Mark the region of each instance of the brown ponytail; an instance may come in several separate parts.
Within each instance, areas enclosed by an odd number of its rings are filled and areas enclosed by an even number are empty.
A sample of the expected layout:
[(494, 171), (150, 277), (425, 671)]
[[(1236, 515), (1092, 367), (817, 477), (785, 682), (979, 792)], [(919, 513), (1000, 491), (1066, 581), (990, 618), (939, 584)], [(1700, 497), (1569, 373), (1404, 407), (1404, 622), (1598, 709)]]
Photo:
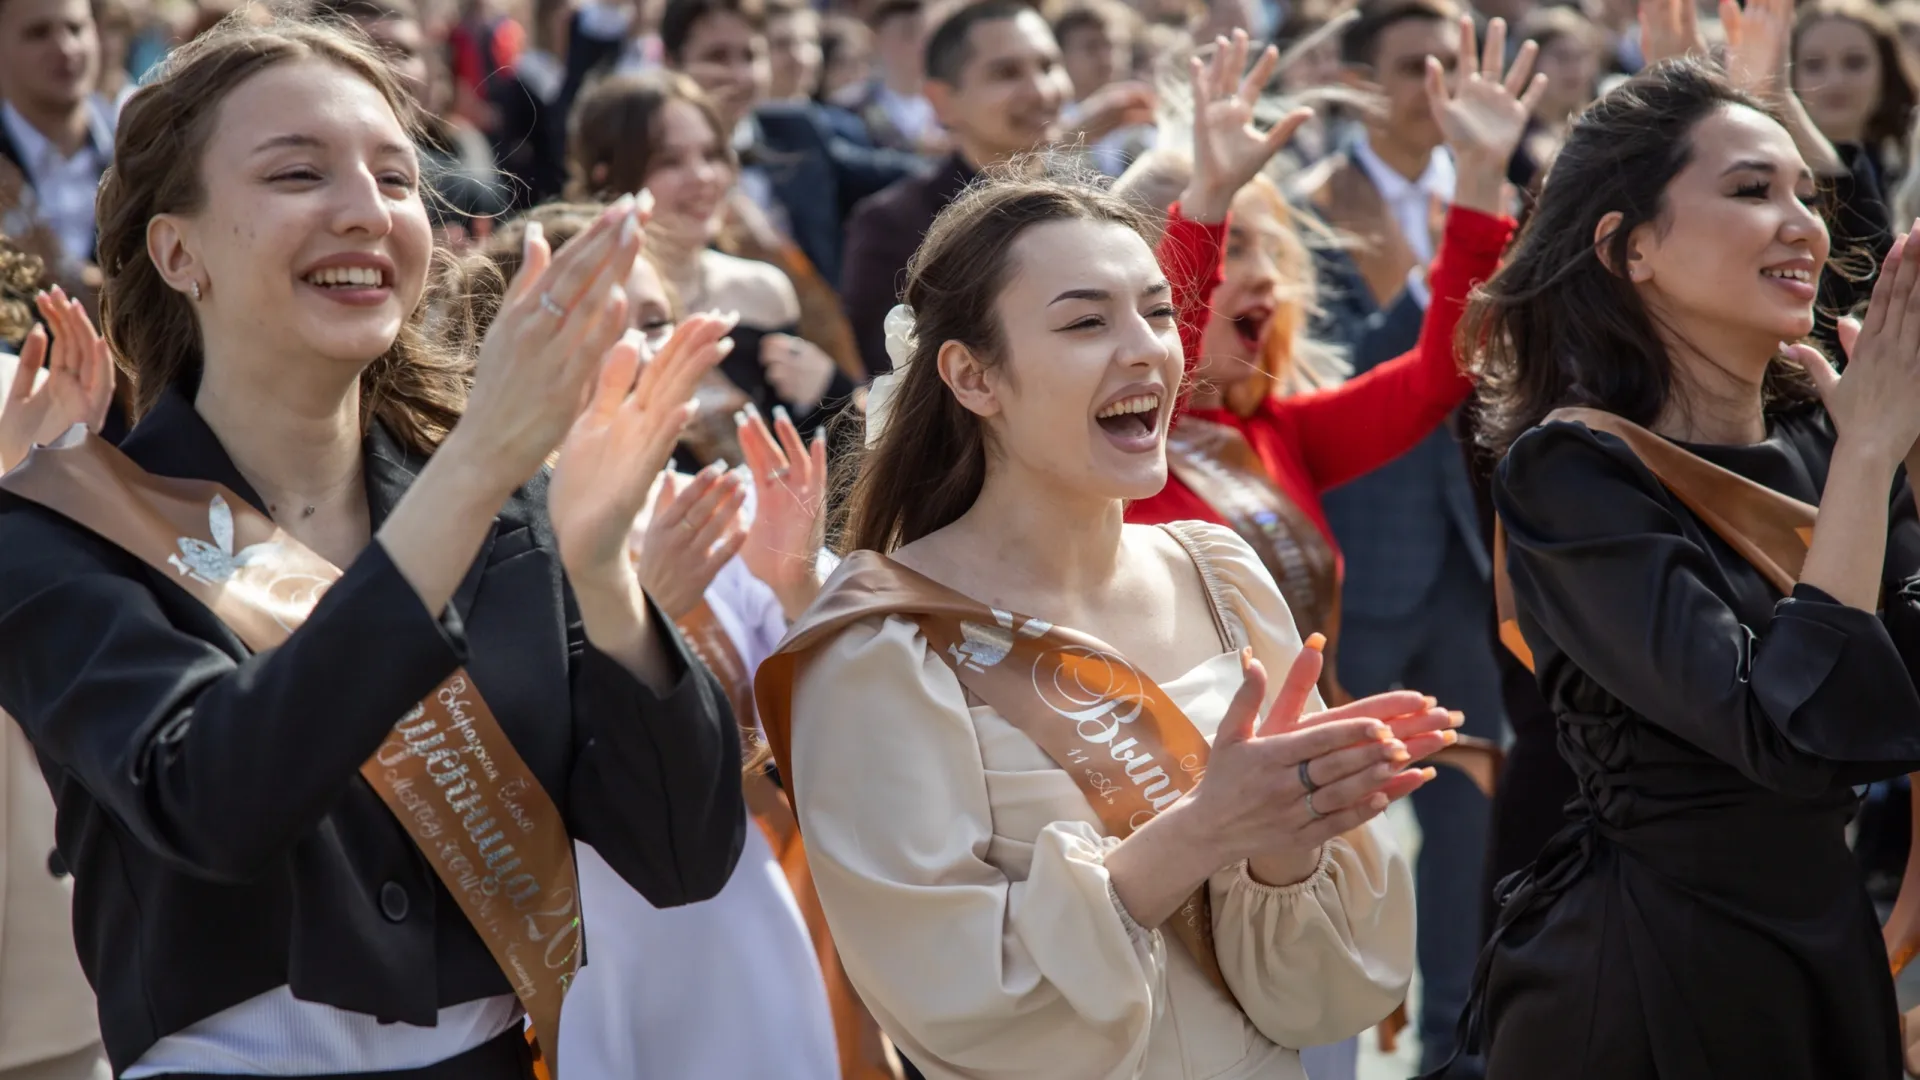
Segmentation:
[[(283, 21), (257, 26), (244, 8), (205, 35), (171, 54), (157, 79), (134, 94), (120, 114), (113, 165), (104, 175), (98, 196), (98, 260), (105, 279), (100, 303), (105, 334), (134, 392), (134, 419), (151, 408), (169, 386), (196, 389), (201, 373), (201, 339), (190, 301), (166, 283), (147, 255), (147, 229), (152, 217), (165, 213), (193, 214), (205, 203), (201, 164), (221, 105), (229, 93), (253, 75), (280, 64), (317, 57), (364, 79), (382, 94), (410, 135), (419, 132), (419, 112), (375, 47), (348, 29)], [(425, 297), (403, 325), (392, 347), (361, 374), (362, 417), (375, 416), (405, 445), (416, 452), (429, 453), (453, 427), (464, 408), (471, 365), (467, 356), (437, 347), (424, 328), (430, 301)]]
[(873, 449), (850, 452), (844, 458), (857, 471), (835, 527), (843, 551), (861, 549), (887, 552), (934, 532), (958, 519), (977, 500), (986, 476), (989, 448), (982, 420), (959, 403), (938, 373), (937, 355), (944, 342), (958, 341), (989, 365), (1003, 360), (1000, 319), (995, 307), (1011, 272), (1010, 248), (1021, 233), (1036, 225), (1065, 220), (1111, 222), (1130, 228), (1151, 245), (1155, 229), (1150, 219), (1125, 199), (1088, 184), (1000, 175), (976, 184), (939, 213), (909, 264), (905, 301), (915, 311), (915, 345), (907, 370), (900, 376), (885, 429)]

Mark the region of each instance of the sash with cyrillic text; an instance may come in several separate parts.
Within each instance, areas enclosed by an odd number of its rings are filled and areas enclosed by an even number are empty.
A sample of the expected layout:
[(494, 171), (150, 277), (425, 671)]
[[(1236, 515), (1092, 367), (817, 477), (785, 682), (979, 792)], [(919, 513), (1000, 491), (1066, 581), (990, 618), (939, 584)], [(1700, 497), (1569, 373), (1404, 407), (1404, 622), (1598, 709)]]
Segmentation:
[[(1123, 839), (1192, 789), (1205, 773), (1211, 743), (1155, 682), (1102, 642), (1083, 633), (980, 604), (877, 553), (862, 551), (848, 557), (775, 655), (762, 663), (755, 682), (762, 729), (791, 790), (795, 779), (790, 766), (792, 685), (799, 660), (856, 620), (895, 614), (915, 620), (931, 646), (969, 691), (1037, 744), (1077, 785), (1109, 834)], [(1231, 998), (1215, 952), (1210, 898), (1204, 882), (1185, 902), (1169, 927), (1209, 980)]]
[[(527, 1011), (548, 1063), (554, 1066), (561, 1004), (580, 960), (581, 922), (572, 847), (560, 811), (508, 739), (464, 668), (451, 675), (397, 722), (360, 772), (416, 843), (487, 946)], [(20, 466), (0, 478), (0, 487), (61, 514), (143, 560), (204, 603), (255, 653), (278, 646), (299, 627), (341, 572), (221, 484), (150, 475), (109, 443), (76, 430), (53, 446), (36, 448)]]

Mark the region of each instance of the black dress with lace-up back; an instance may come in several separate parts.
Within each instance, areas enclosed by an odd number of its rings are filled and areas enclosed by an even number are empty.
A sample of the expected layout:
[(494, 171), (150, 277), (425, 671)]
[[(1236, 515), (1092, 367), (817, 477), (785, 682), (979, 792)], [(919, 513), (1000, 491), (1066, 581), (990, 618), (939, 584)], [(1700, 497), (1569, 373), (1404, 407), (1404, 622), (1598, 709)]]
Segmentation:
[[(1517, 440), (1500, 468), (1493, 495), (1509, 539), (1509, 567), (1522, 631), (1533, 651), (1540, 686), (1559, 719), (1558, 746), (1580, 781), (1574, 821), (1508, 890), (1477, 994), (1489, 1080), (1893, 1079), (1902, 1075), (1895, 992), (1878, 924), (1843, 834), (1860, 784), (1901, 774), (1920, 765), (1920, 526), (1906, 479), (1895, 483), (1881, 614), (1846, 606), (1804, 584), (1786, 598), (1663, 486), (1623, 442), (1575, 423), (1548, 423)], [(1694, 454), (1797, 499), (1817, 505), (1831, 461), (1835, 435), (1823, 409), (1804, 408), (1770, 418), (1768, 439), (1752, 446), (1683, 445)]]

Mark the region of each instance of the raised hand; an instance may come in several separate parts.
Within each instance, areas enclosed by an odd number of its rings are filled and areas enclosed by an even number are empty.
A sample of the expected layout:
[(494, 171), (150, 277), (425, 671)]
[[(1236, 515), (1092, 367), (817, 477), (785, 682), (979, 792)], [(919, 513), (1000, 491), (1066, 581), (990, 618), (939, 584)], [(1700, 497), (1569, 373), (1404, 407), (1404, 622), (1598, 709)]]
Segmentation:
[(1792, 0), (1748, 0), (1744, 9), (1737, 0), (1721, 0), (1718, 13), (1727, 38), (1726, 67), (1730, 79), (1743, 89), (1757, 96), (1770, 97), (1790, 90), (1787, 72), (1795, 14)]
[[(1263, 722), (1258, 715), (1267, 685), (1265, 669), (1246, 652), (1242, 659), (1244, 681), (1221, 722), (1204, 777), (1190, 798), (1228, 861), (1248, 860), (1255, 877), (1270, 884), (1286, 884), (1311, 875), (1323, 843), (1366, 822), (1431, 778), (1432, 769), (1410, 769), (1414, 749), (1383, 720), (1342, 711), (1301, 716), (1324, 660), (1312, 641), (1294, 663), (1273, 708)], [(1426, 700), (1411, 694), (1415, 706)]]
[(1648, 65), (1690, 54), (1706, 55), (1709, 50), (1699, 26), (1695, 0), (1640, 0), (1638, 20), (1640, 25), (1643, 58)]
[(721, 462), (715, 462), (690, 479), (662, 473), (652, 513), (634, 545), (635, 571), (644, 590), (668, 617), (680, 619), (696, 608), (721, 568), (740, 551), (748, 535), (741, 519), (747, 490), (745, 484)]
[(1153, 122), (1155, 99), (1152, 87), (1140, 82), (1122, 81), (1107, 84), (1087, 97), (1082, 103), (1077, 133), (1090, 144), (1123, 127)]
[(789, 619), (795, 619), (817, 596), (821, 583), (816, 570), (818, 552), (822, 542), (822, 515), (827, 479), (825, 436), (817, 434), (810, 445), (804, 442), (784, 409), (776, 409), (774, 419), (778, 440), (752, 406), (737, 418), (741, 450), (755, 481), (756, 511), (742, 556), (749, 570), (777, 594)]
[(496, 479), (507, 481), (508, 490), (532, 477), (575, 423), (609, 352), (627, 324), (625, 284), (642, 244), (642, 210), (630, 195), (613, 204), (584, 232), (555, 257), (536, 222), (526, 229), (524, 260), (481, 346), (465, 416), (449, 439), (449, 447), (478, 458)]
[(693, 393), (698, 381), (730, 351), (733, 342), (726, 336), (737, 319), (702, 313), (681, 322), (661, 352), (643, 367), (639, 334), (629, 330), (605, 356), (590, 401), (568, 430), (549, 488), (548, 503), (561, 560), (571, 578), (605, 586), (627, 579), (632, 574), (629, 545), (632, 524), (643, 508), (657, 475), (668, 461), (681, 430), (694, 414)]
[(1475, 26), (1470, 16), (1460, 18), (1460, 62), (1450, 87), (1441, 63), (1430, 55), (1426, 61), (1426, 80), (1429, 108), (1460, 168), (1455, 202), (1489, 214), (1502, 213), (1501, 191), (1507, 167), (1526, 130), (1533, 108), (1547, 86), (1547, 76), (1531, 73), (1539, 48), (1531, 40), (1522, 45), (1510, 67), (1505, 66), (1506, 23), (1498, 17), (1490, 21), (1483, 50), (1476, 42)]
[(36, 326), (28, 335), (0, 412), (0, 470), (12, 467), (25, 457), (32, 446), (52, 442), (78, 422), (97, 432), (103, 423), (114, 392), (115, 374), (110, 348), (90, 322), (82, 305), (56, 286), (52, 293), (40, 293), (34, 304), (54, 332), (50, 348), (46, 326)]
[(1279, 63), (1279, 50), (1269, 45), (1243, 78), (1250, 44), (1246, 33), (1237, 29), (1231, 39), (1217, 38), (1212, 57), (1204, 62), (1196, 56), (1189, 62), (1193, 92), (1193, 172), (1180, 206), (1190, 220), (1215, 223), (1225, 218), (1233, 198), (1291, 138), (1312, 113), (1307, 109), (1296, 109), (1263, 134), (1253, 124), (1255, 105)]
[(1842, 320), (1839, 333), (1849, 361), (1843, 378), (1815, 348), (1805, 345), (1790, 346), (1787, 353), (1808, 371), (1841, 439), (1892, 457), (1920, 464), (1920, 348), (1920, 221), (1915, 221), (1910, 232), (1897, 238), (1876, 277), (1864, 321)]

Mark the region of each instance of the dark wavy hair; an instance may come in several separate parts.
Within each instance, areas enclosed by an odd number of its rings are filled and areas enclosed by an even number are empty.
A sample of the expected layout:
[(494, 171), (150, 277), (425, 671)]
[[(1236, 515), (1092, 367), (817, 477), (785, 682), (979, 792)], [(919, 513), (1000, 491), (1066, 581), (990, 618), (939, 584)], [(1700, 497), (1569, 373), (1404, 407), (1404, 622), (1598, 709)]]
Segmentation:
[(939, 374), (937, 353), (948, 340), (962, 343), (987, 365), (1004, 360), (1001, 321), (995, 305), (1014, 269), (1010, 248), (1025, 230), (1049, 222), (1075, 220), (1116, 223), (1132, 230), (1151, 246), (1155, 228), (1145, 213), (1125, 199), (1083, 181), (1022, 176), (1036, 164), (1028, 161), (1007, 166), (971, 187), (940, 212), (908, 265), (904, 299), (915, 315), (915, 349), (892, 399), (891, 414), (875, 447), (848, 450), (841, 461), (856, 473), (829, 533), (838, 537), (841, 550), (891, 551), (953, 523), (975, 503), (985, 482), (989, 449), (984, 422), (960, 404)]
[[(1742, 106), (1779, 119), (1765, 104), (1738, 89), (1707, 62), (1688, 59), (1659, 63), (1626, 82), (1578, 115), (1504, 267), (1471, 297), (1459, 333), (1459, 352), (1477, 372), (1480, 384), (1478, 438), (1484, 449), (1496, 455), (1554, 410), (1571, 404), (1598, 408), (1649, 425), (1683, 387), (1677, 385), (1674, 361), (1633, 284), (1609, 268), (1627, 265), (1631, 234), (1641, 225), (1660, 223), (1667, 211), (1666, 189), (1692, 158), (1692, 132), (1703, 119), (1722, 109)], [(1770, 409), (1813, 399), (1812, 386), (1802, 368), (1780, 356), (1765, 375), (1764, 396)], [(1602, 217), (1617, 211), (1623, 219), (1599, 246), (1593, 240)]]

